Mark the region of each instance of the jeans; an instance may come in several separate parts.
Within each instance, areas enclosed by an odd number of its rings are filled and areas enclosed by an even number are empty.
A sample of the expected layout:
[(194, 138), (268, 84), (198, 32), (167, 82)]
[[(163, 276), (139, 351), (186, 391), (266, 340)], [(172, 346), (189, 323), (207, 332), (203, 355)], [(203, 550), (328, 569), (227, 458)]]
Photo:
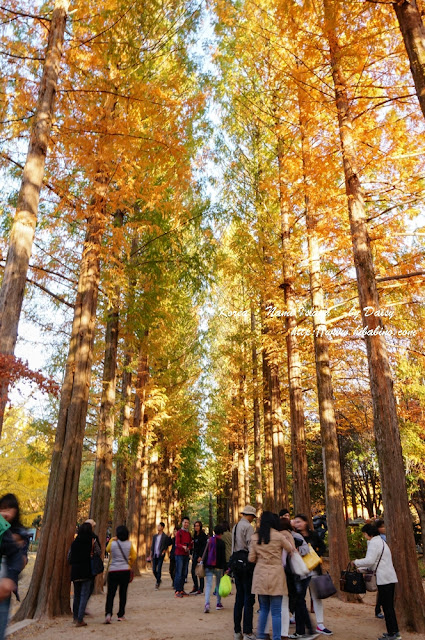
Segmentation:
[(199, 591), (203, 592), (204, 590), (205, 579), (203, 578), (198, 578), (198, 577), (195, 572), (195, 569), (197, 565), (197, 559), (194, 557), (192, 557), (192, 566), (191, 573), (193, 581), (193, 588), (195, 591)]
[(155, 576), (157, 585), (161, 584), (161, 577), (162, 567), (164, 560), (164, 555), (160, 555), (159, 557), (153, 557), (152, 560), (152, 568), (154, 575)]
[(113, 611), (113, 602), (118, 588), (119, 586), (119, 607), (117, 617), (122, 618), (125, 614), (125, 609), (127, 597), (127, 592), (130, 579), (130, 570), (126, 570), (122, 571), (113, 571), (108, 573), (108, 588), (105, 609), (105, 615), (112, 615)]
[(295, 607), (296, 633), (304, 636), (306, 627), (311, 635), (313, 631), (305, 600), (306, 592), (310, 582), (311, 578), (308, 577), (301, 580), (295, 578), (295, 592), (296, 590)]
[(6, 630), (8, 622), (10, 603), (11, 598), (10, 597), (0, 601), (0, 640), (4, 640)]
[(215, 582), (216, 588), (217, 604), (221, 603), (221, 598), (219, 594), (219, 583), (221, 578), (223, 574), (223, 570), (218, 568), (209, 568), (205, 567), (205, 579), (206, 583), (205, 592), (205, 604), (210, 604), (210, 596), (213, 580), (214, 575), (216, 579)]
[(83, 621), (87, 603), (91, 594), (92, 580), (88, 579), (89, 580), (74, 581), (74, 588), (73, 611), (73, 618), (79, 622)]
[(395, 583), (389, 583), (391, 584), (378, 585), (378, 592), (384, 615), (388, 634), (393, 635), (399, 631), (398, 624), (394, 607), (394, 599)]
[(188, 566), (189, 560), (189, 556), (177, 555), (175, 557), (176, 565), (176, 569), (174, 583), (174, 588), (176, 592), (180, 592), (184, 590), (184, 585), (187, 573)]
[(273, 596), (260, 594), (259, 596), (260, 610), (257, 629), (257, 639), (265, 638), (265, 630), (269, 613), (271, 613), (272, 622), (273, 640), (280, 640), (281, 636), (281, 621), (282, 599), (282, 595), (277, 595)]
[[(253, 609), (255, 600), (255, 596), (251, 592), (253, 573), (250, 571), (238, 573), (235, 572), (234, 576), (236, 589), (236, 595), (234, 607), (234, 632), (239, 634), (243, 628), (243, 634), (252, 634), (253, 618)], [(242, 614), (243, 616), (243, 625), (241, 630)]]

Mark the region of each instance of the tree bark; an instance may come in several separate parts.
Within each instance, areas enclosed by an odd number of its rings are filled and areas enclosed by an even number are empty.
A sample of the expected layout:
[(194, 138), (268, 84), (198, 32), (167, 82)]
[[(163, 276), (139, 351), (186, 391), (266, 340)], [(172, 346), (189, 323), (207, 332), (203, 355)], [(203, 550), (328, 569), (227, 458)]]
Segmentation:
[(130, 431), (131, 405), (131, 390), (132, 374), (129, 367), (131, 362), (131, 353), (127, 352), (124, 358), (124, 366), (122, 374), (121, 393), (121, 406), (120, 423), (116, 431), (115, 437), (118, 444), (118, 450), (115, 457), (116, 463), (116, 472), (113, 532), (117, 526), (122, 525), (126, 522), (127, 506), (126, 502), (128, 481), (129, 463), (128, 438)]
[[(112, 466), (114, 434), (114, 417), (116, 386), (116, 375), (119, 322), (119, 289), (118, 286), (115, 290), (115, 297), (112, 308), (108, 312), (105, 340), (105, 349), (102, 393), (97, 440), (95, 470), (90, 510), (90, 517), (96, 521), (96, 529), (101, 545), (102, 557), (104, 557), (106, 542), (106, 533), (108, 528), (111, 493)], [(103, 575), (99, 575), (95, 582), (95, 593), (103, 593)]]
[(261, 425), (258, 386), (258, 358), (256, 344), (256, 322), (254, 310), (251, 308), (251, 325), (252, 347), (252, 365), (253, 387), (253, 406), (254, 452), (254, 474), (255, 496), (255, 505), (258, 512), (261, 512), (263, 507), (262, 486), (261, 442)]
[(415, 86), (416, 92), (423, 115), (425, 116), (425, 29), (420, 11), (415, 0), (399, 0), (393, 3), (393, 7), (396, 14), (410, 63), (410, 67)]
[[(330, 58), (338, 120), (353, 250), (358, 292), (366, 343), (373, 408), (374, 429), (385, 513), (389, 515), (387, 522), (388, 542), (396, 552), (393, 557), (399, 583), (398, 587), (397, 608), (401, 624), (419, 633), (425, 633), (425, 600), (418, 565), (405, 479), (405, 474), (392, 379), (381, 317), (373, 314), (366, 315), (365, 308), (372, 307), (379, 314), (379, 303), (371, 247), (367, 229), (366, 214), (361, 184), (356, 165), (356, 152), (353, 137), (354, 126), (350, 108), (346, 82), (341, 63), (341, 51), (336, 33), (335, 22), (337, 15), (334, 4), (331, 0), (324, 0), (326, 34), (329, 42)], [(397, 514), (396, 519), (390, 514)]]
[(240, 504), (239, 503), (239, 493), (238, 470), (237, 445), (234, 441), (231, 445), (232, 457), (231, 475), (232, 485), (232, 515), (233, 523), (237, 522), (239, 519)]
[(273, 469), (274, 494), (275, 510), (277, 511), (288, 505), (288, 494), (286, 476), (286, 465), (284, 441), (283, 423), (279, 375), (278, 367), (275, 362), (270, 365), (270, 375), (269, 379), (270, 387), (272, 426), (272, 447)]
[(291, 245), (291, 227), (288, 209), (285, 202), (284, 187), (282, 141), (278, 136), (277, 153), (279, 180), (279, 199), (282, 235), (283, 283), (285, 307), (286, 313), (285, 319), (288, 380), (290, 407), (291, 435), (291, 447), (293, 482), (293, 493), (294, 509), (296, 513), (304, 513), (310, 520), (311, 527), (311, 507), (305, 437), (304, 404), (302, 395), (301, 362), (298, 340), (295, 333), (297, 325), (296, 318), (296, 305), (295, 292), (293, 287), (294, 273), (293, 264), (295, 259)]
[(270, 511), (275, 511), (274, 496), (273, 452), (273, 435), (272, 428), (271, 405), (270, 389), (271, 385), (270, 380), (271, 373), (265, 350), (263, 348), (262, 357), (263, 387), (263, 409), (264, 431), (264, 460), (265, 482), (264, 509)]
[(326, 313), (321, 275), (321, 261), (319, 237), (317, 231), (318, 215), (312, 210), (311, 201), (310, 184), (313, 171), (309, 137), (308, 95), (304, 88), (304, 73), (300, 71), (300, 82), (298, 86), (299, 120), (300, 126), (305, 208), (311, 300), (313, 315), (313, 328), (317, 385), (325, 485), (327, 526), (328, 526), (328, 542), (330, 565), (330, 574), (335, 585), (339, 587), (340, 572), (349, 564), (349, 553), (344, 514), (344, 498), (336, 420), (334, 408), (333, 390), (329, 351), (329, 341), (326, 334)]
[[(23, 172), (16, 212), (11, 231), (8, 251), (0, 293), (0, 354), (14, 355), (27, 275), (37, 221), (38, 207), (54, 111), (55, 100), (69, 1), (65, 0), (55, 0), (48, 40), (44, 67), (40, 83), (38, 99), (29, 143), (28, 152)], [(0, 437), (2, 429), (5, 408), (7, 403), (8, 381), (4, 380), (0, 385)]]
[(21, 620), (45, 615), (52, 617), (70, 613), (70, 572), (67, 560), (67, 554), (74, 536), (78, 502), (78, 488), (91, 374), (95, 322), (100, 274), (100, 251), (104, 225), (103, 212), (99, 213), (99, 207), (95, 207), (88, 221), (88, 229), (84, 245), (69, 351), (61, 395), (58, 420), (41, 537), (29, 590), (14, 619)]

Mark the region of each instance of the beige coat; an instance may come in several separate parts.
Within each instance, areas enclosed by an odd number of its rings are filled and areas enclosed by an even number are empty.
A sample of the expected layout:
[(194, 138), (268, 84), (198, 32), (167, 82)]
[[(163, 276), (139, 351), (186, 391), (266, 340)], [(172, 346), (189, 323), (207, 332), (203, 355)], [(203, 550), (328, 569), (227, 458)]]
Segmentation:
[(288, 553), (294, 549), (292, 536), (285, 531), (281, 533), (274, 529), (271, 529), (270, 534), (270, 542), (267, 544), (258, 544), (258, 533), (254, 534), (251, 539), (249, 555), (249, 561), (256, 563), (253, 576), (252, 589), (252, 594), (271, 595), (285, 595), (288, 593), (285, 573), (282, 564), (282, 550), (285, 549)]

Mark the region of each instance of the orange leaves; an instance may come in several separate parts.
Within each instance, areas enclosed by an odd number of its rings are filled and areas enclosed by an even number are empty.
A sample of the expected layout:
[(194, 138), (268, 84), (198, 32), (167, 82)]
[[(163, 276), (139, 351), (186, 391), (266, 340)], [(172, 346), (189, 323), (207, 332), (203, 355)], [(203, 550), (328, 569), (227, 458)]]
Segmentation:
[(37, 385), (40, 391), (58, 396), (61, 387), (51, 378), (44, 375), (39, 371), (35, 371), (29, 368), (28, 364), (21, 359), (11, 355), (0, 354), (0, 387), (5, 383), (12, 387), (16, 386), (21, 381), (26, 381)]

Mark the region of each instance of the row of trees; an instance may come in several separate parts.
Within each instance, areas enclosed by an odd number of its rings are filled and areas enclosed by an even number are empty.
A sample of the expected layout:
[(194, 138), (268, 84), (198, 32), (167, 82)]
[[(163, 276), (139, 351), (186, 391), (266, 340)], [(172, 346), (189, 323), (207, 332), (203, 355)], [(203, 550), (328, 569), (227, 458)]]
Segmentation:
[[(210, 441), (225, 475), (221, 476), (221, 508), (235, 518), (242, 503), (255, 495), (257, 507), (277, 510), (291, 502), (296, 512), (310, 512), (326, 502), (331, 572), (335, 582), (349, 559), (345, 527), (350, 499), (354, 516), (360, 502), (371, 515), (384, 511), (400, 584), (400, 612), (406, 625), (423, 630), (423, 593), (418, 568), (400, 433), (409, 470), (408, 477), (411, 505), (419, 495), (424, 469), (415, 452), (424, 451), (423, 398), (415, 384), (423, 383), (423, 314), (421, 288), (423, 280), (423, 249), (420, 217), (423, 194), (423, 157), (416, 144), (425, 127), (411, 84), (408, 55), (396, 23), (398, 18), (406, 41), (415, 2), (384, 6), (326, 1), (317, 2), (215, 2), (218, 68), (215, 93), (223, 112), (223, 131), (216, 143), (223, 168), (222, 199), (233, 220), (223, 233), (223, 246), (216, 286), (216, 311), (210, 319), (215, 335), (211, 358), (215, 365), (214, 397), (210, 409)], [(317, 500), (317, 452), (320, 431), (325, 489)], [(423, 29), (415, 32), (417, 54), (424, 42)], [(418, 74), (418, 64), (411, 58), (412, 70)]]
[[(2, 82), (5, 89), (2, 110), (4, 150), (1, 163), (7, 175), (23, 172), (14, 217), (4, 218), (9, 237), (0, 301), (0, 352), (10, 357), (14, 352), (24, 293), (31, 284), (24, 311), (52, 330), (58, 323), (50, 372), (63, 375), (59, 404), (51, 408), (51, 463), (40, 542), (30, 588), (19, 611), (18, 618), (69, 613), (69, 571), (66, 556), (75, 531), (82, 460), (95, 467), (89, 515), (94, 518), (103, 545), (111, 515), (115, 524), (127, 522), (137, 547), (139, 569), (146, 563), (146, 541), (159, 517), (168, 513), (170, 528), (196, 487), (194, 459), (200, 459), (200, 392), (198, 386), (201, 356), (199, 317), (212, 247), (199, 186), (193, 176), (193, 166), (203, 135), (200, 119), (205, 103), (203, 83), (189, 52), (199, 19), (199, 6), (193, 2), (119, 2), (90, 5), (57, 0), (52, 9), (43, 4), (14, 2), (0, 10), (3, 49)], [(7, 372), (2, 378), (3, 417), (9, 379)], [(29, 146), (25, 164), (20, 159), (26, 140)], [(53, 305), (60, 307), (52, 324)], [(113, 467), (115, 496), (111, 496)]]

